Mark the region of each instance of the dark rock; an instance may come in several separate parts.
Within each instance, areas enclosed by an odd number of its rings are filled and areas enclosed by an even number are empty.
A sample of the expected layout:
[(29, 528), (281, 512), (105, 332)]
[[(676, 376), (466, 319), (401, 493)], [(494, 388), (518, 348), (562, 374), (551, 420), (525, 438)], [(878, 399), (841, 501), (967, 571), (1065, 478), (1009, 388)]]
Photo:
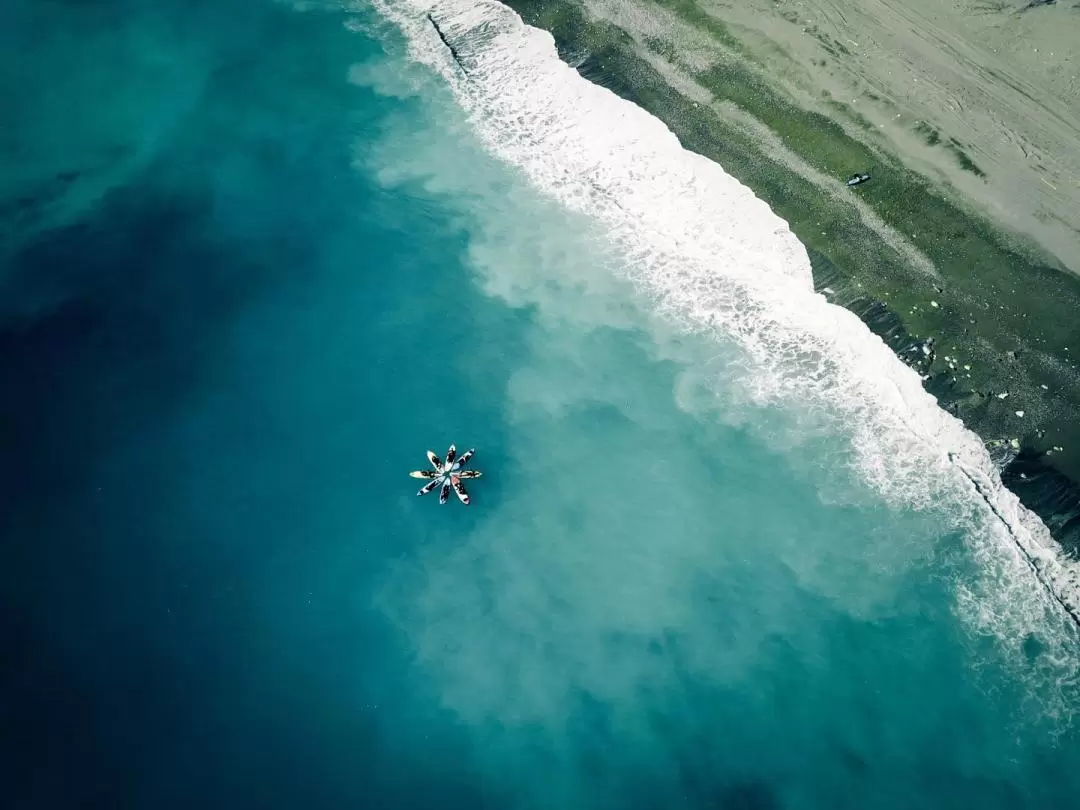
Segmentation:
[(1001, 473), (1003, 483), (1018, 496), (1022, 503), (1040, 517), (1067, 555), (1080, 561), (1080, 487), (1049, 465), (1044, 455), (1023, 448)]

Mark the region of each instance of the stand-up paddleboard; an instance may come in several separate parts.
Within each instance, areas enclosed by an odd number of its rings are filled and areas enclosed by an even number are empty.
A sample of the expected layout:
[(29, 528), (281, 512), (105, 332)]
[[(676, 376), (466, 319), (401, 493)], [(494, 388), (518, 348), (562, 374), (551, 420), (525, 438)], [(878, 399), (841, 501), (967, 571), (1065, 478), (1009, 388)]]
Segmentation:
[(417, 492), (417, 496), (422, 496), (440, 488), (439, 503), (445, 505), (452, 490), (464, 505), (471, 504), (471, 499), (463, 483), (464, 479), (475, 479), (483, 476), (479, 470), (463, 469), (475, 453), (475, 449), (469, 449), (458, 459), (455, 445), (450, 445), (444, 462), (429, 449), (426, 454), (433, 469), (427, 470), (416, 470), (409, 473), (410, 477), (430, 480)]
[(442, 481), (441, 477), (431, 481), (418, 491), (417, 495), (424, 495), (432, 491), (439, 486)]
[(470, 497), (461, 481), (460, 475), (451, 475), (450, 479), (450, 483), (455, 493), (461, 502), (466, 505), (470, 505)]

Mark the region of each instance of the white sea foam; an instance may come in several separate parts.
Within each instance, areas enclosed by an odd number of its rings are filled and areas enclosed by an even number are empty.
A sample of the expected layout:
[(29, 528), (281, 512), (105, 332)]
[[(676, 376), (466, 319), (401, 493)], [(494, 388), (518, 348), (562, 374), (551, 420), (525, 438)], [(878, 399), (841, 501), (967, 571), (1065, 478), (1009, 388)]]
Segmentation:
[(1004, 487), (981, 440), (940, 408), (911, 371), (855, 315), (813, 292), (808, 254), (781, 218), (715, 163), (686, 150), (661, 121), (609, 91), (585, 80), (559, 59), (551, 35), (525, 25), (517, 14), (494, 0), (377, 0), (376, 7), (406, 33), (411, 57), (442, 75), (488, 150), (524, 173), (538, 189), (598, 222), (626, 258), (625, 273), (666, 314), (692, 331), (736, 342), (742, 352), (740, 382), (748, 407), (781, 406), (798, 411), (804, 428), (832, 430), (851, 437), (851, 464), (888, 502), (923, 508), (947, 507), (949, 518), (963, 533), (982, 573), (959, 592), (958, 609), (965, 618), (1018, 649), (1027, 634), (1071, 639), (1069, 614), (1080, 616), (1080, 571), (1059, 556), (1045, 526)]

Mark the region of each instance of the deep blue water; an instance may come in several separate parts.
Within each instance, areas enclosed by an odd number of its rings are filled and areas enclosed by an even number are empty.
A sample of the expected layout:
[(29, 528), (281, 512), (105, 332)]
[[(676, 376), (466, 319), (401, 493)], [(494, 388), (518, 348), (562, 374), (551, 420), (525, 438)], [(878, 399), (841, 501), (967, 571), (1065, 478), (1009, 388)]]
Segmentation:
[[(4, 107), (18, 111), (3, 134), (5, 212), (0, 300), (2, 733), (5, 805), (15, 808), (808, 807), (1064, 807), (1077, 795), (1076, 740), (1036, 639), (1020, 662), (959, 617), (956, 590), (975, 569), (939, 516), (888, 506), (828, 466), (837, 438), (770, 442), (769, 413), (745, 423), (714, 412), (695, 372), (717, 349), (655, 320), (644, 302), (606, 270), (612, 258), (590, 230), (481, 151), (448, 96), (406, 61), (401, 38), (367, 9), (352, 20), (331, 5), (302, 12), (286, 4), (17, 3), (0, 10)], [(416, 498), (409, 472), (451, 442), (478, 447), (473, 508)]]
[[(497, 447), (501, 431), (485, 392), (461, 388), (444, 407), (431, 406), (432, 386), (454, 387), (456, 374), (418, 324), (438, 324), (451, 339), (477, 329), (506, 331), (498, 350), (513, 348), (515, 312), (484, 312), (465, 322), (453, 314), (477, 296), (462, 281), (462, 237), (431, 207), (387, 194), (350, 166), (356, 142), (371, 136), (388, 103), (346, 82), (348, 67), (377, 46), (341, 28), (341, 19), (267, 4), (251, 9), (101, 3), (84, 10), (26, 3), (14, 10), (19, 25), (63, 42), (68, 71), (115, 70), (104, 88), (139, 113), (96, 125), (69, 120), (63, 103), (77, 100), (84, 82), (48, 64), (58, 50), (29, 37), (4, 54), (10, 76), (41, 51), (35, 92), (54, 91), (53, 103), (25, 102), (26, 140), (53, 128), (67, 146), (39, 171), (86, 171), (71, 185), (100, 184), (101, 200), (19, 245), (4, 271), (3, 383), (3, 597), (6, 794), (15, 807), (337, 806), (377, 794), (392, 805), (407, 779), (409, 752), (389, 751), (379, 740), (380, 717), (369, 708), (397, 690), (384, 628), (366, 616), (363, 591), (385, 554), (399, 553), (421, 515), (378, 508), (412, 490), (401, 465), (421, 461), (425, 445), (486, 421), (485, 443)], [(409, 802), (470, 791), (434, 774), (407, 789)], [(144, 77), (138, 71), (139, 47), (158, 47), (165, 75)], [(125, 25), (121, 39), (135, 55), (115, 56), (94, 34)], [(145, 154), (132, 167), (97, 164), (108, 150)], [(67, 124), (103, 133), (63, 132)]]

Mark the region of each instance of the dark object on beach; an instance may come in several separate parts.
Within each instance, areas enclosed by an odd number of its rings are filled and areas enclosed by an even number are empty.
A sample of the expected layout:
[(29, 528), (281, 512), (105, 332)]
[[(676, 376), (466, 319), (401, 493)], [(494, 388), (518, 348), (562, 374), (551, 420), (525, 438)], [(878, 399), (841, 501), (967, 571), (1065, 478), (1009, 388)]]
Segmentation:
[(868, 173), (857, 173), (849, 177), (846, 183), (849, 187), (860, 185), (870, 180), (872, 176)]

